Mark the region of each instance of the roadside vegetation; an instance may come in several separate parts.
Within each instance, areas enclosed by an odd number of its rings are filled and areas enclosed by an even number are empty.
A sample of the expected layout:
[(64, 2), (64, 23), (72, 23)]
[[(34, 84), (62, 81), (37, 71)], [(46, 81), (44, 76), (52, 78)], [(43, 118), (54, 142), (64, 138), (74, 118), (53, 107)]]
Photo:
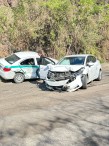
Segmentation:
[(4, 56), (13, 52), (14, 51), (29, 50), (33, 50), (38, 51), (36, 50), (42, 49), (45, 53), (45, 54), (53, 57), (57, 59), (67, 54), (80, 53), (90, 53), (96, 55), (102, 62), (109, 58), (108, 54), (109, 50), (109, 1), (107, 0), (8, 0), (1, 2), (0, 7), (0, 56)]

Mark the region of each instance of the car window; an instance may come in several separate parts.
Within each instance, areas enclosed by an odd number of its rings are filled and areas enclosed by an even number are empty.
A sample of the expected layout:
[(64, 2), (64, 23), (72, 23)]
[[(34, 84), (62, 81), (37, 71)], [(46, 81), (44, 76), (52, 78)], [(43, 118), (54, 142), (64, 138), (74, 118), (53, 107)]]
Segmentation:
[(96, 62), (96, 58), (93, 56), (91, 56), (91, 60), (94, 64)]
[(10, 64), (12, 64), (21, 59), (16, 55), (14, 54), (10, 56), (5, 58), (6, 61)]
[(91, 56), (88, 56), (86, 62), (86, 64), (90, 62), (91, 62)]
[(40, 58), (36, 58), (37, 63), (38, 65), (41, 64), (41, 59)]
[(78, 57), (66, 57), (61, 60), (58, 64), (63, 65), (84, 65), (85, 57), (81, 56), (83, 57), (80, 56), (76, 56)]
[(20, 64), (23, 65), (35, 65), (34, 59), (32, 58), (28, 59), (27, 59), (21, 62)]
[(44, 58), (36, 58), (38, 66), (39, 65), (45, 65), (49, 64), (53, 64), (55, 63), (51, 60), (47, 58), (43, 57)]
[(45, 58), (43, 58), (42, 61), (42, 65), (45, 65), (50, 64), (49, 60), (48, 60)]
[(93, 56), (88, 56), (87, 59), (86, 63), (92, 62), (95, 63), (96, 62), (96, 58)]
[(55, 64), (54, 61), (50, 60), (52, 59), (46, 58), (45, 59), (46, 66), (48, 64), (53, 64), (54, 65)]

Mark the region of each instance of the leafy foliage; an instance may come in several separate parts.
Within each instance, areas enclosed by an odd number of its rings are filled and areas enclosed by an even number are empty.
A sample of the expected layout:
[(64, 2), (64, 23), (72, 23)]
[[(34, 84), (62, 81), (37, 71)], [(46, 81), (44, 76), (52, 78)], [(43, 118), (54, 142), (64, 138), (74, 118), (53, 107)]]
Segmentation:
[(36, 51), (40, 49), (44, 50), (45, 54), (53, 57), (58, 58), (62, 57), (63, 55), (75, 53), (91, 53), (98, 56), (102, 60), (106, 59), (109, 46), (109, 3), (104, 0), (101, 1), (97, 0), (40, 0), (19, 0), (17, 7), (11, 7), (7, 4), (6, 6), (2, 5), (0, 7), (0, 36), (1, 40), (0, 42), (3, 46), (4, 43), (3, 38), (6, 37), (5, 42), (9, 44), (8, 47), (9, 53), (13, 51), (15, 47), (18, 50), (34, 50)]

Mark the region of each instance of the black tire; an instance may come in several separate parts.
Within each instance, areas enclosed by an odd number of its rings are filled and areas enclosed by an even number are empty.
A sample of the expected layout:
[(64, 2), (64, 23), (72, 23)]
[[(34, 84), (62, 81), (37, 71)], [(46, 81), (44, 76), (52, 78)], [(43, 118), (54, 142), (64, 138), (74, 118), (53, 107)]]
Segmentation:
[(24, 80), (25, 79), (24, 74), (20, 73), (16, 73), (14, 77), (14, 82), (17, 83), (22, 83)]
[(87, 89), (87, 75), (83, 75), (82, 80), (81, 78), (82, 82), (82, 89)]
[(100, 81), (102, 80), (102, 70), (99, 70), (99, 74), (97, 79), (95, 80)]

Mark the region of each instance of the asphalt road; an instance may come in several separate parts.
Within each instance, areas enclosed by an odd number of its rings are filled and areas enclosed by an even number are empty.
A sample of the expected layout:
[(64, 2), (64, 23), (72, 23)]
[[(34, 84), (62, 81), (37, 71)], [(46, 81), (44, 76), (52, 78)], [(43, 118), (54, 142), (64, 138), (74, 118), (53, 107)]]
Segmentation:
[(63, 92), (59, 93), (58, 91), (47, 91), (43, 83), (39, 81), (39, 86), (38, 88), (35, 81), (27, 81), (21, 84), (14, 84), (10, 82), (4, 83), (0, 82), (0, 146), (109, 146), (109, 71), (108, 67), (103, 67), (103, 80), (99, 82), (95, 81), (88, 85), (88, 89), (86, 90), (79, 89), (78, 91), (69, 93), (67, 92)]

